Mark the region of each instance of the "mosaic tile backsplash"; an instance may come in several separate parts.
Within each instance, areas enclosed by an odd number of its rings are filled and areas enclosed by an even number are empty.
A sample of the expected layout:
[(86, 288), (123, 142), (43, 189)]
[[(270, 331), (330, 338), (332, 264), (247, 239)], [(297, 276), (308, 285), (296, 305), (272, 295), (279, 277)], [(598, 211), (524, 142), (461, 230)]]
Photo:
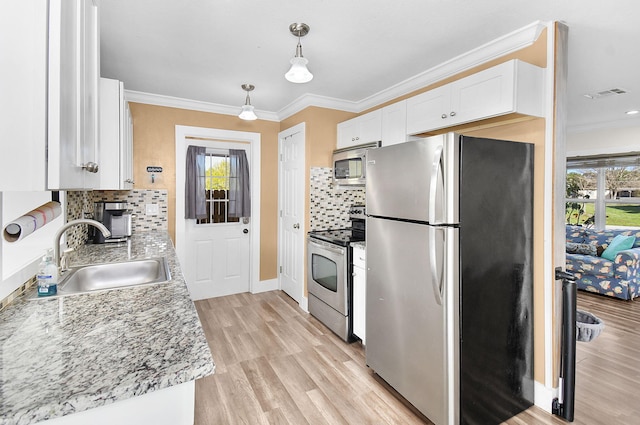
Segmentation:
[(310, 231), (345, 228), (350, 226), (348, 212), (351, 206), (365, 204), (365, 191), (364, 187), (357, 187), (343, 188), (334, 186), (332, 178), (332, 168), (316, 167), (310, 168)]
[[(67, 221), (84, 217), (93, 218), (94, 202), (105, 201), (126, 201), (132, 214), (132, 233), (156, 230), (168, 230), (168, 190), (125, 190), (121, 191), (67, 191)], [(74, 249), (83, 244), (88, 238), (88, 230), (86, 226), (75, 226), (67, 231), (68, 246)], [(158, 204), (159, 210), (158, 215), (146, 215), (146, 204)]]

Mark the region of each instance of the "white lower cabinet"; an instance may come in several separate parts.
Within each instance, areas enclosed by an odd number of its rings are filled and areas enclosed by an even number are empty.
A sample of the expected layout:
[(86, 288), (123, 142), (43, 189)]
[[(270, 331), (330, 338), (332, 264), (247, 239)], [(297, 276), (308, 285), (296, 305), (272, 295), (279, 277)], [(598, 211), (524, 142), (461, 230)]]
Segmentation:
[(100, 178), (99, 190), (121, 190), (133, 188), (133, 137), (132, 118), (128, 103), (124, 98), (124, 90), (123, 83), (117, 80), (100, 78), (100, 157), (101, 167), (99, 172)]
[(353, 319), (353, 334), (361, 339), (363, 345), (366, 345), (366, 271), (366, 264), (365, 249), (360, 246), (353, 246), (353, 257), (352, 261), (353, 267), (353, 277), (352, 281), (353, 287), (353, 307), (352, 311)]

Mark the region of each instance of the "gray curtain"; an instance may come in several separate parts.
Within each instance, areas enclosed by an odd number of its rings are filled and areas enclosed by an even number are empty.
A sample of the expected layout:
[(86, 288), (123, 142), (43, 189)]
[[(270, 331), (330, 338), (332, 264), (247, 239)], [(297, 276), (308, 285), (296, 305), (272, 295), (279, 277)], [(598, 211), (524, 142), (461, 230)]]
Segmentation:
[(251, 217), (251, 212), (250, 191), (249, 168), (245, 150), (229, 150), (230, 161), (229, 198), (228, 217)]
[(185, 197), (185, 219), (202, 219), (207, 218), (205, 198), (205, 183), (204, 179), (205, 171), (205, 147), (193, 146), (189, 146), (187, 151), (186, 160)]

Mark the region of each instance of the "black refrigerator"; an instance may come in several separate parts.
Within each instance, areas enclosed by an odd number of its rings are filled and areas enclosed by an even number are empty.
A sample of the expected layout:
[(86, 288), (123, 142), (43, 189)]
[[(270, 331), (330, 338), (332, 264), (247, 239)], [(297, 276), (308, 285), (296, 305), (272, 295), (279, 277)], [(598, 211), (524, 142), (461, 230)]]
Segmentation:
[(483, 425), (498, 424), (532, 405), (534, 389), (533, 370), (532, 272), (533, 250), (533, 144), (478, 138), (449, 133), (367, 151), (366, 167), (366, 223), (367, 293), (366, 300), (367, 364), (436, 425), (478, 424)]

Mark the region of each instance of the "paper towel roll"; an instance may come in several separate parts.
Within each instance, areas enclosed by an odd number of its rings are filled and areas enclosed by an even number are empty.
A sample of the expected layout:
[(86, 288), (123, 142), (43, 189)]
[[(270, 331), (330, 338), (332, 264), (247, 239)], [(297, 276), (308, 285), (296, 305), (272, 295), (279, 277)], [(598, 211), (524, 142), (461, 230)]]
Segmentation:
[(41, 227), (52, 221), (61, 214), (61, 205), (59, 202), (51, 201), (33, 210), (11, 222), (6, 225), (3, 233), (6, 241), (11, 242), (15, 242), (20, 240), (32, 233)]

